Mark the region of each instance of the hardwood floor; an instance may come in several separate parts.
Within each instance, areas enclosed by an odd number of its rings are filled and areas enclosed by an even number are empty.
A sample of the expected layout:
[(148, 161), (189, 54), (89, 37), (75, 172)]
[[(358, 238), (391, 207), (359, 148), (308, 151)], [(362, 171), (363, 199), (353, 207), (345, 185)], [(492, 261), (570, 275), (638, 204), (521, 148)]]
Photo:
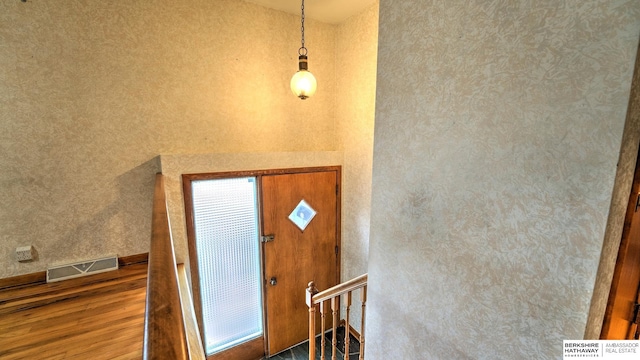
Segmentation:
[(5, 289), (0, 292), (0, 359), (137, 359), (142, 357), (147, 264), (135, 264), (114, 271), (55, 283)]

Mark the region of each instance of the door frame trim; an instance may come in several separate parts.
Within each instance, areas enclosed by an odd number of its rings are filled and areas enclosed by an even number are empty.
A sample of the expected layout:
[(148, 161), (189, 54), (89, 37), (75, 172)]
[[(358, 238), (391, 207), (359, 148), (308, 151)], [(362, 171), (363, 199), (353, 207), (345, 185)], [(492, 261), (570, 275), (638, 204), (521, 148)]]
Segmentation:
[[(278, 175), (335, 171), (337, 187), (336, 192), (336, 243), (338, 247), (336, 266), (336, 283), (340, 283), (341, 257), (342, 252), (341, 239), (342, 227), (341, 223), (342, 175), (342, 165), (337, 165), (325, 166), (252, 170), (197, 173), (182, 174), (181, 178), (182, 182), (186, 229), (192, 297), (200, 334), (204, 345), (205, 337), (202, 316), (201, 292), (199, 282), (197, 252), (195, 240), (193, 209), (193, 197), (191, 186), (192, 181), (231, 178), (256, 177), (257, 187), (258, 207), (261, 208), (262, 190), (262, 176)], [(268, 338), (266, 310), (267, 309), (265, 284), (262, 284), (263, 306), (263, 325), (264, 355), (268, 354)], [(258, 222), (260, 233), (262, 232), (263, 214), (259, 211)], [(260, 249), (261, 257), (261, 271), (264, 272), (264, 255), (262, 245)], [(218, 354), (208, 355), (207, 360), (217, 359)], [(264, 273), (262, 275), (264, 281)]]
[[(609, 339), (612, 325), (617, 320), (613, 318), (614, 309), (620, 306), (618, 296), (619, 288), (623, 280), (623, 272), (625, 272), (627, 264), (633, 256), (629, 250), (637, 247), (631, 246), (640, 240), (640, 239), (632, 239), (630, 233), (632, 220), (635, 214), (635, 210), (638, 193), (640, 192), (640, 148), (639, 150), (634, 173), (633, 180), (629, 195), (629, 200), (627, 206), (619, 249), (613, 275), (600, 335), (600, 339)], [(640, 291), (640, 283), (635, 292), (637, 295)]]

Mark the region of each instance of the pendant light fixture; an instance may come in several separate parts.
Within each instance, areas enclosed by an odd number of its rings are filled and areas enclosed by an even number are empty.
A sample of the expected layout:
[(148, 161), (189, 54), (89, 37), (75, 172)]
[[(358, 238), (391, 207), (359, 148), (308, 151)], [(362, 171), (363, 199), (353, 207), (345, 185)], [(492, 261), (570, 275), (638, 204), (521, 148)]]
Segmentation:
[(317, 86), (317, 82), (312, 73), (308, 71), (307, 55), (308, 51), (305, 46), (304, 29), (305, 14), (304, 13), (304, 0), (302, 0), (301, 11), (301, 46), (298, 51), (299, 57), (299, 69), (293, 76), (290, 84), (292, 92), (301, 99), (304, 100), (311, 96), (315, 93)]

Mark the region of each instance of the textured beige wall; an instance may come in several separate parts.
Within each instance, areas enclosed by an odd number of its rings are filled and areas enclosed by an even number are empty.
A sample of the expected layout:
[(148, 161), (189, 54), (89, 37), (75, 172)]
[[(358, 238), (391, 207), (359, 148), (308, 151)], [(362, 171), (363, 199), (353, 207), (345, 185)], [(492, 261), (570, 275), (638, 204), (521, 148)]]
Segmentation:
[[(163, 1), (33, 0), (26, 1), (0, 1), (0, 200), (0, 278), (44, 270), (47, 264), (68, 262), (114, 253), (121, 256), (147, 252), (150, 227), (150, 213), (154, 174), (160, 170), (158, 154), (327, 151), (337, 150), (335, 118), (335, 26), (307, 20), (306, 39), (312, 72), (318, 77), (319, 93), (304, 102), (291, 95), (288, 81), (297, 67), (297, 51), (300, 44), (299, 17), (234, 0)], [(36, 263), (17, 264), (13, 252), (16, 246), (34, 244), (39, 254)]]
[(337, 27), (336, 99), (336, 120), (339, 143), (338, 147), (344, 154), (343, 191), (342, 197), (343, 227), (343, 256), (350, 261), (343, 262), (342, 275), (344, 281), (365, 273), (367, 269), (371, 189), (371, 180), (373, 149), (373, 138), (375, 107), (378, 14), (378, 2), (364, 12), (348, 19)]
[(380, 4), (379, 50), (373, 171), (371, 234), (369, 265), (370, 289), (366, 351), (371, 358), (470, 359), (560, 359), (563, 339), (583, 338), (601, 252), (612, 193), (640, 27), (640, 3), (633, 1), (518, 1), (496, 0), (479, 2), (386, 0)]
[[(367, 272), (367, 261), (368, 257), (371, 201), (371, 178), (372, 170), (376, 77), (378, 14), (378, 1), (360, 15), (351, 17), (337, 27), (336, 90), (336, 122), (340, 149), (344, 154), (344, 161), (342, 190), (342, 263), (341, 275), (343, 282)], [(354, 295), (350, 320), (353, 327), (360, 331), (360, 312), (359, 294)]]

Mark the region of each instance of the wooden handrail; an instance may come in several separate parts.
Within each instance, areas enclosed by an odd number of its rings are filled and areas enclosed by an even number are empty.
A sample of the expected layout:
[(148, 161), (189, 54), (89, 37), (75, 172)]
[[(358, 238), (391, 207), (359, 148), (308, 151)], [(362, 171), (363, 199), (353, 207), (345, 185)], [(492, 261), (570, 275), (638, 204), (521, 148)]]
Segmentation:
[[(349, 331), (350, 333), (349, 317), (353, 291), (360, 289), (360, 298), (362, 309), (360, 337), (360, 351), (359, 360), (364, 360), (364, 345), (365, 339), (364, 335), (366, 302), (367, 298), (367, 286), (368, 274), (364, 274), (345, 282), (337, 285), (321, 292), (318, 291), (313, 281), (309, 283), (306, 292), (306, 302), (309, 309), (309, 360), (316, 360), (316, 346), (315, 342), (316, 332), (316, 314), (318, 306), (321, 317), (321, 334), (325, 329), (325, 323), (328, 310), (326, 304), (330, 300), (330, 309), (332, 317), (332, 354), (331, 359), (336, 360), (337, 339), (336, 334), (338, 318), (340, 307), (340, 298), (344, 296), (346, 305), (345, 328), (345, 360), (349, 360)], [(323, 334), (321, 337), (321, 360), (325, 360), (325, 338)]]
[(189, 354), (177, 277), (175, 257), (169, 222), (164, 185), (164, 179), (162, 174), (156, 174), (152, 219), (152, 233), (149, 253), (147, 287), (143, 352), (143, 359), (147, 360), (156, 359), (168, 359), (185, 360), (189, 359)]
[(343, 283), (334, 286), (321, 292), (315, 294), (312, 299), (314, 304), (319, 304), (320, 302), (328, 300), (334, 297), (342, 295), (360, 288), (367, 285), (368, 274), (364, 274)]

